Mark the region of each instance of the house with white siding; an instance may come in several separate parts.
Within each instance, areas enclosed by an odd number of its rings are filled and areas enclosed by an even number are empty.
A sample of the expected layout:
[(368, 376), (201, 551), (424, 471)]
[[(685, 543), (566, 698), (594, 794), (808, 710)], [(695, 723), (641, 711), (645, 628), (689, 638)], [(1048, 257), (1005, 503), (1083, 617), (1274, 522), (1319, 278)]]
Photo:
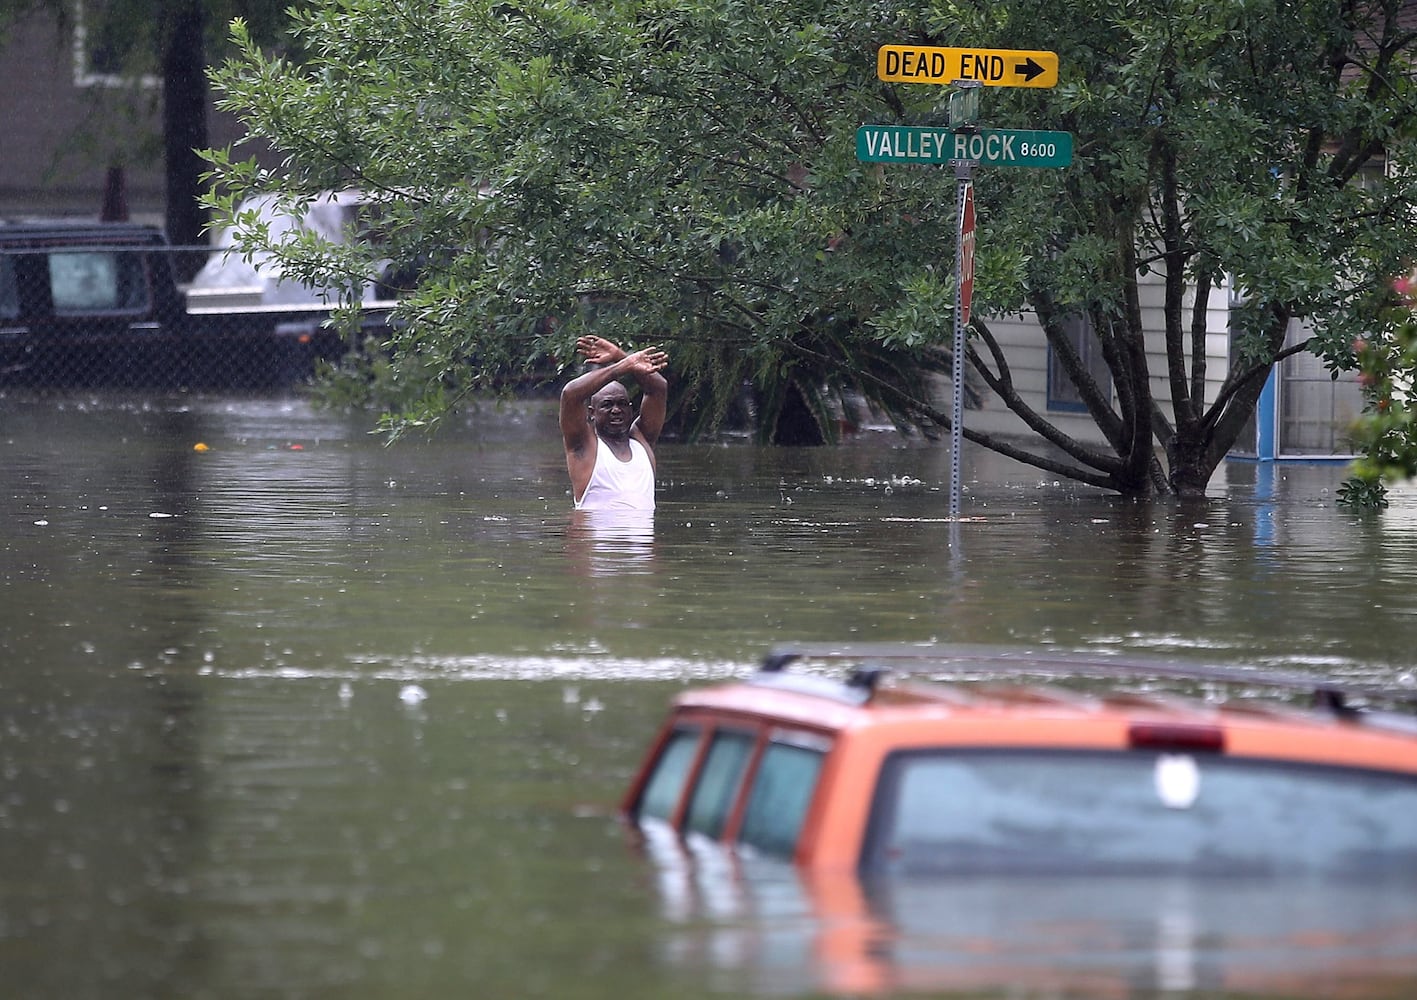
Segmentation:
[[(1363, 400), (1354, 372), (1343, 373), (1335, 380), (1317, 356), (1302, 351), (1282, 361), (1271, 374), (1253, 421), (1232, 452), (1236, 458), (1258, 460), (1348, 460), (1353, 455), (1346, 431), (1362, 410)], [(988, 321), (1008, 359), (1015, 386), (1032, 407), (1068, 435), (1085, 442), (1104, 444), (1102, 435), (1058, 363), (1036, 319), (1027, 313)], [(1232, 348), (1229, 317), (1235, 291), (1226, 284), (1214, 289), (1207, 311), (1205, 405), (1214, 403), (1229, 366)], [(1151, 391), (1164, 412), (1170, 413), (1171, 394), (1163, 336), (1163, 286), (1159, 277), (1143, 278), (1138, 291), (1146, 328), (1152, 332), (1147, 353)], [(1024, 423), (986, 390), (978, 407), (966, 410), (965, 425), (981, 432), (1026, 438), (1034, 436)], [(1111, 386), (1096, 338), (1083, 322), (1073, 331), (1074, 345), (1101, 385)], [(1286, 346), (1299, 343), (1307, 336), (1301, 323), (1293, 322)]]

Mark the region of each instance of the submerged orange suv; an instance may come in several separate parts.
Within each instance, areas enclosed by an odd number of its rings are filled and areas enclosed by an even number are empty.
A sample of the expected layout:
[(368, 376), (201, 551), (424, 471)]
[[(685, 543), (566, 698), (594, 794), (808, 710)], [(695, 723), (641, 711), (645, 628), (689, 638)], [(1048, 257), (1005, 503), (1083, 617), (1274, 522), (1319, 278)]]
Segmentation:
[[(1300, 872), (1417, 873), (1417, 718), (1397, 710), (1417, 693), (1340, 686), (1320, 678), (1085, 654), (911, 645), (804, 646), (775, 649), (752, 678), (680, 695), (625, 797), (624, 810), (635, 821), (652, 820), (753, 853), (783, 856), (811, 869), (885, 873), (1099, 873), (1270, 874)], [(810, 666), (852, 665), (843, 680)], [(1306, 708), (1283, 699), (1299, 693), (1313, 700)]]

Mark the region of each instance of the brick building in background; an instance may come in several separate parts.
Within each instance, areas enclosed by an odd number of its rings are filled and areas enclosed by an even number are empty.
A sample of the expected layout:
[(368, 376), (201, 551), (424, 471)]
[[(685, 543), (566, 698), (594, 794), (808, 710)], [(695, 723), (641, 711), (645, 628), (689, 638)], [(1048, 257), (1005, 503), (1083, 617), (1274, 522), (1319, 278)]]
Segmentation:
[[(154, 77), (127, 79), (106, 70), (85, 36), (80, 3), (78, 21), (65, 27), (51, 13), (41, 12), (19, 19), (0, 35), (0, 218), (27, 216), (102, 216), (107, 188), (111, 207), (125, 207), (133, 220), (162, 225), (166, 211), (162, 132), (161, 81)], [(234, 142), (242, 132), (237, 121), (210, 108), (208, 116), (209, 145), (220, 148)]]

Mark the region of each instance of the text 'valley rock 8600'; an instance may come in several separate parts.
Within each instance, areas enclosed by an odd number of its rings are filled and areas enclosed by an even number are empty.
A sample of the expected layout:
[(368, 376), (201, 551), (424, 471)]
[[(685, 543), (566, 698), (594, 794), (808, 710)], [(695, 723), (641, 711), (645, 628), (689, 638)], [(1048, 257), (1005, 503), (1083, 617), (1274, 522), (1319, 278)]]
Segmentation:
[(857, 159), (866, 162), (897, 162), (938, 163), (957, 161), (970, 161), (992, 166), (1035, 167), (1062, 167), (1071, 163), (1073, 150), (1071, 133), (1052, 131), (982, 129), (958, 133), (948, 128), (907, 126), (866, 125), (858, 128), (856, 135)]

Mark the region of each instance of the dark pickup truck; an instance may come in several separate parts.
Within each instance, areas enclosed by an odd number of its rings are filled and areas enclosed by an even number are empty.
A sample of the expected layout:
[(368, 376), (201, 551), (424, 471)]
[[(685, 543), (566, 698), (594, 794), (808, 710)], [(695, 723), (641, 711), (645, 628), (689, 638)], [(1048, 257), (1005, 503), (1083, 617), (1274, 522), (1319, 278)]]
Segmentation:
[[(193, 254), (193, 248), (173, 248), (160, 228), (132, 223), (48, 222), (0, 222), (0, 384), (43, 388), (92, 387), (202, 389), (263, 389), (290, 385), (311, 377), (319, 360), (335, 361), (387, 327), (389, 302), (364, 308), (361, 331), (339, 332), (329, 325), (330, 308), (316, 300), (307, 305), (232, 304), (231, 296), (204, 296), (205, 306), (178, 283), (179, 254)], [(213, 252), (200, 247), (195, 251), (208, 258)]]

